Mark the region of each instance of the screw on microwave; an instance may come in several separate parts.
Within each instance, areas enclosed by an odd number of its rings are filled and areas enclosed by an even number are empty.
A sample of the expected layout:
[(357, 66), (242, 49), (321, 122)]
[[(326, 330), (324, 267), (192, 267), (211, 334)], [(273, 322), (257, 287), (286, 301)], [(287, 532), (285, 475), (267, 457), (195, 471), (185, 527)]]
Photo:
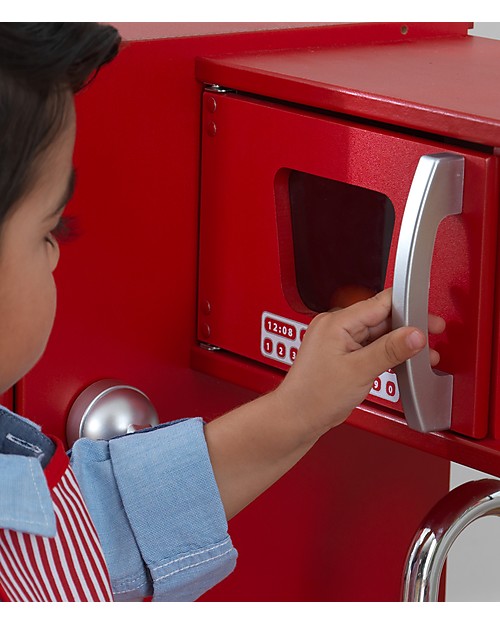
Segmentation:
[(206, 101), (206, 106), (207, 110), (211, 113), (215, 113), (217, 108), (217, 102), (215, 98), (213, 97), (208, 97)]

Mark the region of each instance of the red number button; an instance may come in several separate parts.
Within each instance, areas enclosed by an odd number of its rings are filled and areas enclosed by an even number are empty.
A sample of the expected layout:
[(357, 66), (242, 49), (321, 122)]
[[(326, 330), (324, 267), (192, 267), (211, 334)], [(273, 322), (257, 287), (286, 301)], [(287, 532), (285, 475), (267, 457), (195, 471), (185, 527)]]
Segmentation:
[(390, 381), (389, 380), (386, 384), (386, 392), (388, 396), (393, 397), (395, 396), (396, 392), (396, 388), (394, 382)]
[(267, 353), (272, 353), (273, 345), (272, 341), (270, 339), (266, 338), (264, 340), (264, 351)]

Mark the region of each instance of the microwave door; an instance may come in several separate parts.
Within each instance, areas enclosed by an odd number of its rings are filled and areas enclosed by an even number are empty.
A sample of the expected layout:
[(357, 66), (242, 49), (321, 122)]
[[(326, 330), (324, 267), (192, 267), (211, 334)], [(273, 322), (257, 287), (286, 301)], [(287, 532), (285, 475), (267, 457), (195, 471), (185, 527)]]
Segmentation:
[[(396, 255), (393, 285), (392, 319), (394, 328), (405, 326), (416, 326), (428, 333), (429, 288), (432, 257), (438, 226), (445, 217), (461, 213), (463, 201), (464, 157), (453, 154), (445, 153), (421, 156), (411, 186), (402, 221)], [(400, 395), (408, 425), (415, 430), (425, 432), (449, 429), (451, 424), (453, 384), (453, 375), (431, 370), (428, 345), (421, 353), (395, 368), (399, 384)]]
[[(473, 146), (451, 147), (444, 143), (363, 124), (233, 94), (209, 95), (217, 99), (216, 111), (204, 106), (204, 129), (216, 121), (218, 133), (203, 132), (201, 189), (198, 306), (198, 340), (239, 359), (262, 380), (268, 367), (271, 373), (288, 370), (300, 343), (303, 329), (317, 313), (348, 304), (352, 291), (369, 293), (396, 286), (395, 309), (401, 311), (400, 324), (412, 323), (427, 329), (427, 309), (447, 320), (443, 335), (429, 337), (429, 343), (441, 354), (440, 369), (453, 376), (452, 392), (451, 431), (475, 438), (485, 437), (488, 429), (495, 290), (498, 195), (498, 158)], [(419, 360), (412, 360), (407, 384), (414, 409), (403, 403), (396, 374), (391, 370), (378, 377), (361, 409), (405, 417), (416, 428), (444, 429), (449, 421), (449, 408), (430, 425), (420, 415), (436, 415), (436, 407), (423, 408), (431, 398), (415, 399), (415, 392), (435, 397), (445, 394), (442, 390), (429, 391), (429, 385), (442, 377), (428, 366), (428, 351), (422, 369), (428, 368), (423, 381), (412, 373)], [(442, 175), (464, 158), (468, 175)], [(461, 202), (450, 203), (452, 195), (461, 198), (463, 182), (463, 207), (460, 214), (452, 214)], [(419, 307), (408, 319), (401, 303), (406, 295), (410, 312)], [(255, 381), (255, 389), (265, 390), (270, 387)], [(231, 380), (246, 382), (230, 371)], [(398, 267), (395, 284), (396, 255)]]

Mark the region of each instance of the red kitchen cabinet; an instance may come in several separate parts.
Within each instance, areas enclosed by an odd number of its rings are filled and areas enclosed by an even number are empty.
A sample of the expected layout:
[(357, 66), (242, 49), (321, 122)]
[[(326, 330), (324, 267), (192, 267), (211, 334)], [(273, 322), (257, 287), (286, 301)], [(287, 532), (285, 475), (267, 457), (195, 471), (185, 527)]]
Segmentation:
[[(101, 72), (92, 86), (77, 97), (78, 132), (75, 159), (79, 182), (68, 212), (79, 218), (81, 237), (64, 248), (56, 277), (59, 289), (58, 315), (49, 347), (37, 367), (16, 386), (14, 409), (43, 425), (45, 431), (65, 439), (65, 419), (74, 400), (85, 387), (102, 378), (120, 379), (143, 390), (153, 400), (162, 421), (200, 414), (210, 419), (275, 386), (286, 370), (246, 352), (206, 350), (216, 329), (211, 320), (219, 311), (204, 307), (203, 284), (197, 281), (211, 265), (198, 263), (208, 249), (202, 228), (207, 187), (221, 194), (225, 183), (220, 170), (211, 178), (200, 166), (207, 121), (215, 121), (202, 110), (204, 83), (215, 83), (220, 75), (224, 87), (272, 101), (279, 107), (293, 105), (314, 116), (333, 115), (342, 123), (371, 124), (381, 136), (397, 135), (403, 142), (433, 144), (455, 140), (457, 126), (467, 134), (455, 145), (457, 151), (472, 152), (487, 185), (478, 191), (482, 203), (496, 191), (496, 155), (477, 148), (495, 132), (495, 123), (447, 116), (444, 130), (436, 110), (421, 110), (430, 129), (410, 128), (413, 139), (408, 139), (407, 102), (392, 94), (384, 98), (370, 92), (366, 86), (337, 87), (334, 111), (325, 88), (312, 76), (315, 55), (334, 49), (341, 57), (335, 68), (385, 50), (410, 53), (419, 42), (435, 50), (466, 39), (467, 24), (426, 24), (404, 25), (393, 23), (303, 27), (245, 32), (187, 32), (167, 24), (162, 38), (128, 42), (115, 62)], [(354, 412), (348, 423), (329, 433), (289, 474), (231, 522), (230, 530), (240, 555), (237, 571), (203, 598), (210, 601), (299, 600), (305, 601), (398, 600), (404, 559), (413, 533), (428, 509), (447, 491), (450, 458), (499, 474), (497, 442), (490, 436), (476, 442), (454, 432), (426, 434), (410, 431), (399, 411), (371, 401)], [(287, 75), (283, 66), (295, 67), (294, 53), (305, 55), (304, 100), (296, 101), (296, 79)], [(486, 238), (490, 249), (496, 234), (493, 219), (477, 227), (474, 240)], [(374, 83), (393, 84), (392, 65)], [(280, 60), (281, 74), (263, 66), (274, 56)], [(234, 332), (246, 332), (237, 317), (227, 316)], [(490, 320), (491, 349), (496, 353), (496, 325)], [(479, 272), (483, 281), (495, 270), (488, 265)], [(226, 250), (214, 248), (219, 262)], [(273, 555), (266, 563), (261, 559), (264, 551)], [(478, 308), (482, 316), (498, 314)], [(247, 180), (249, 188), (259, 181)]]

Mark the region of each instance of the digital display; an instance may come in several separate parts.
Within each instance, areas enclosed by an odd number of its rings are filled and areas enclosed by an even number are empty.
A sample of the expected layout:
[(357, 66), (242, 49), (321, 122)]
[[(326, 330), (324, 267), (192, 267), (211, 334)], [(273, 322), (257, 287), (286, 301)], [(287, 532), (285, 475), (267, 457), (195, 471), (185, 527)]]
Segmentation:
[(269, 317), (265, 317), (265, 328), (268, 332), (287, 338), (294, 341), (297, 335), (296, 329), (294, 326), (282, 321)]

